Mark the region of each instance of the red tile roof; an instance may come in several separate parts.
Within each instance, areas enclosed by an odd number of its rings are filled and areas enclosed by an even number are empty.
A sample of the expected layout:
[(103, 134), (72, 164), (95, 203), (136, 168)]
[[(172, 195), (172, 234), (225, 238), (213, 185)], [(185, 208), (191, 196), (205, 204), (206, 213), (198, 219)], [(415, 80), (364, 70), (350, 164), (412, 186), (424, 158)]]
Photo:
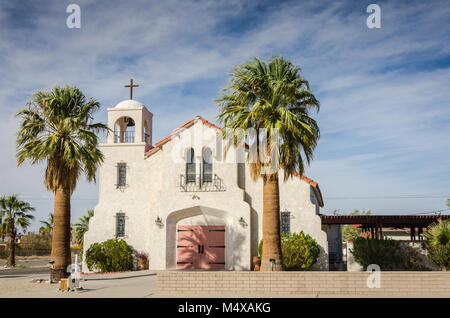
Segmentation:
[[(194, 124), (196, 120), (200, 120), (203, 124), (219, 130), (220, 132), (224, 131), (219, 127), (206, 120), (200, 116), (196, 116), (196, 117), (178, 128), (174, 130), (172, 134), (156, 143), (155, 146), (145, 153), (145, 158), (147, 158), (162, 148), (160, 147), (169, 141), (176, 135), (183, 130), (188, 128)], [(311, 185), (315, 189), (319, 204), (322, 208), (324, 205), (323, 199), (318, 183), (311, 179), (303, 175), (298, 172), (294, 172), (294, 176), (298, 177)]]

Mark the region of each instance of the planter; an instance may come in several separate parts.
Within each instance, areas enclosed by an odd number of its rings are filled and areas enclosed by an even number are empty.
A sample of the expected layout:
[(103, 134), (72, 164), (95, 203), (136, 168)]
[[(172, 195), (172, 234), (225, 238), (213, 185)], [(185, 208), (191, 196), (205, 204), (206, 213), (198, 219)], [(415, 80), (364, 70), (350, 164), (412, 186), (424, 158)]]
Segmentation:
[(139, 270), (141, 270), (141, 271), (145, 269), (148, 269), (148, 259), (145, 257), (140, 258), (142, 257), (138, 258)]
[(148, 265), (147, 267), (148, 264), (147, 259), (141, 258), (139, 258), (138, 261), (139, 266), (139, 270), (143, 270), (147, 269)]
[(256, 256), (253, 257), (254, 271), (259, 271), (260, 269), (261, 261), (260, 257)]

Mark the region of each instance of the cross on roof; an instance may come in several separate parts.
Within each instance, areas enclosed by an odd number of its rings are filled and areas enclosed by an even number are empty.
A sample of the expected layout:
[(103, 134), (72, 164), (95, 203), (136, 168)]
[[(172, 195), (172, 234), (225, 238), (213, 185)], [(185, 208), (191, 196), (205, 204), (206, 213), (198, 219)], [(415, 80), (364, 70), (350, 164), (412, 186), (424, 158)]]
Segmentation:
[(130, 89), (130, 100), (132, 100), (133, 94), (133, 87), (139, 87), (139, 85), (133, 85), (133, 80), (131, 77), (130, 82), (130, 84), (128, 85), (123, 86), (127, 88), (129, 87)]

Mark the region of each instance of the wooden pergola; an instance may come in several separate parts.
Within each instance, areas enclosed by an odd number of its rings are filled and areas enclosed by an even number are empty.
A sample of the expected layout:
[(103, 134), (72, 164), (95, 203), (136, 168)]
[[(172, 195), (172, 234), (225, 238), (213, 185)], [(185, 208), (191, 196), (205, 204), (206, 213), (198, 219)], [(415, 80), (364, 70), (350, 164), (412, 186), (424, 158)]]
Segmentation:
[(445, 220), (450, 219), (450, 215), (431, 215), (427, 216), (411, 215), (331, 215), (324, 215), (320, 214), (322, 224), (355, 224), (360, 225), (364, 233), (370, 233), (372, 238), (383, 239), (383, 228), (409, 228), (412, 242), (416, 240), (416, 232), (418, 235), (418, 240), (421, 240), (421, 235), (425, 227), (425, 230), (431, 223), (437, 223), (439, 219)]

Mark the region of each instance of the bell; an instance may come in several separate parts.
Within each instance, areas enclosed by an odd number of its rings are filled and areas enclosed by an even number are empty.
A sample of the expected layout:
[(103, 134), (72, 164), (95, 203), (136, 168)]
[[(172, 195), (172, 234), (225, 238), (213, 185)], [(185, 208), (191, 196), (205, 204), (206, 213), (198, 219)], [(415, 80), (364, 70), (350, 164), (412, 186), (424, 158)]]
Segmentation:
[(127, 124), (127, 127), (131, 127), (135, 126), (134, 120), (130, 117), (125, 117), (124, 120)]

